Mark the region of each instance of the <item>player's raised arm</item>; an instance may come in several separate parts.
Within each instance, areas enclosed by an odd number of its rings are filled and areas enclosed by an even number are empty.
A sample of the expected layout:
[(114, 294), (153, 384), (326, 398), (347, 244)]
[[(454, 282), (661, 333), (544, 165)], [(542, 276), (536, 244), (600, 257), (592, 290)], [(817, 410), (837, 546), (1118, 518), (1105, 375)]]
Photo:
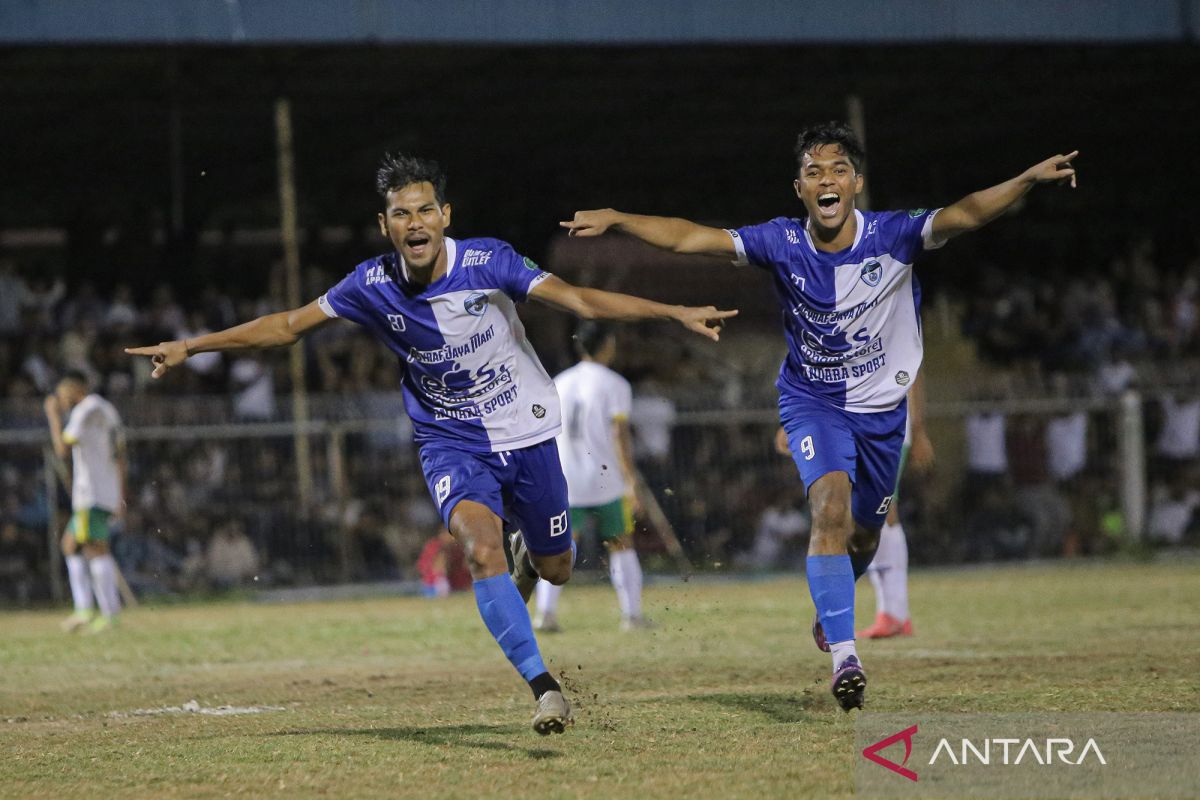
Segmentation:
[(159, 378), (172, 368), (184, 362), (189, 356), (204, 352), (265, 348), (291, 345), (306, 333), (330, 321), (330, 317), (314, 301), (299, 308), (263, 316), (242, 324), (220, 331), (193, 338), (163, 342), (153, 346), (125, 348), (127, 354), (149, 356), (154, 364), (152, 377)]
[(665, 304), (629, 295), (575, 286), (555, 276), (550, 276), (540, 282), (530, 291), (529, 296), (549, 305), (574, 314), (582, 319), (606, 319), (626, 321), (645, 319), (663, 319), (677, 321), (689, 330), (717, 341), (723, 320), (737, 315), (738, 310), (719, 310), (712, 306), (692, 307)]
[(732, 259), (736, 254), (732, 238), (726, 230), (701, 225), (684, 219), (629, 214), (609, 209), (578, 211), (572, 220), (560, 222), (560, 226), (566, 228), (571, 236), (588, 237), (601, 235), (611, 229), (626, 233), (659, 248), (682, 254), (695, 254), (728, 257)]
[(1032, 166), (1016, 177), (995, 186), (971, 194), (938, 212), (932, 222), (932, 236), (935, 241), (942, 242), (957, 235), (978, 229), (1002, 214), (1037, 184), (1053, 182), (1076, 187), (1076, 171), (1071, 163), (1080, 151), (1074, 151), (1064, 155), (1056, 155)]

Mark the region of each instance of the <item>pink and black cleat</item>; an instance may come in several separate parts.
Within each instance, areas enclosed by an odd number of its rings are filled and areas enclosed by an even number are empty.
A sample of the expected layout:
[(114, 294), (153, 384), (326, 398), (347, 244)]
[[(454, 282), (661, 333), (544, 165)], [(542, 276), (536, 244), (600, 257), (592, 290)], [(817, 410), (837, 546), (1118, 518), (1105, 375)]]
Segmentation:
[(832, 652), (828, 643), (818, 614), (814, 618), (812, 629), (812, 634), (814, 642), (820, 651), (827, 652)]
[(854, 708), (863, 709), (866, 678), (857, 656), (852, 655), (847, 657), (835, 671), (833, 676), (831, 691), (843, 710), (847, 712)]

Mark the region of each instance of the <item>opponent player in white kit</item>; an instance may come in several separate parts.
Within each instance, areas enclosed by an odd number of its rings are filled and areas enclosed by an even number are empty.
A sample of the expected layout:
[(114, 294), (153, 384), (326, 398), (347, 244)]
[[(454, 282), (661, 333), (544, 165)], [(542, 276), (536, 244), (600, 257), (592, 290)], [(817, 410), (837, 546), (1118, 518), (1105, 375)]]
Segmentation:
[(885, 523), (880, 531), (878, 549), (868, 568), (868, 575), (876, 596), (876, 616), (872, 624), (857, 633), (858, 638), (885, 638), (913, 635), (913, 628), (909, 606), (907, 577), (908, 573), (908, 545), (899, 512), (899, 490), (901, 477), (908, 462), (920, 474), (927, 473), (933, 466), (934, 451), (925, 426), (925, 407), (924, 372), (918, 374), (908, 393), (908, 415), (905, 438), (891, 503)]
[[(120, 610), (116, 563), (109, 550), (110, 521), (124, 513), (125, 501), (126, 461), (121, 419), (111, 403), (94, 393), (88, 393), (86, 376), (71, 370), (57, 385), (55, 393), (46, 398), (44, 406), (56, 455), (71, 462), (72, 516), (63, 535), (61, 545), (66, 563), (75, 611), (63, 624), (64, 630), (75, 631), (87, 626), (89, 632), (101, 632), (113, 626)], [(93, 593), (101, 614), (96, 616), (93, 604)], [(62, 419), (64, 414), (69, 415), (64, 428)]]
[[(377, 172), (376, 186), (385, 203), (377, 223), (392, 249), (362, 263), (325, 294), (305, 306), (192, 339), (125, 351), (153, 358), (155, 378), (199, 352), (291, 345), (305, 334), (340, 317), (362, 325), (395, 354), (402, 373), (404, 404), (413, 425), (426, 483), (446, 525), (467, 552), (479, 614), (512, 665), (528, 683), (538, 703), (532, 725), (539, 734), (560, 733), (572, 722), (570, 707), (542, 659), (517, 578), (531, 591), (538, 575), (557, 585), (568, 581), (574, 554), (565, 484), (554, 439), (561, 427), (557, 392), (526, 337), (515, 303), (532, 298), (587, 319), (668, 319), (716, 341), (720, 322), (737, 312), (669, 305), (621, 294), (574, 286), (544, 271), (504, 242), (492, 238), (453, 239), (444, 235), (452, 214), (445, 193), (446, 179), (435, 162), (413, 157), (388, 155)], [(514, 537), (516, 568), (510, 579), (503, 544), (504, 521), (524, 532)]]
[[(580, 362), (555, 377), (565, 426), (556, 439), (568, 488), (572, 526), (577, 538), (591, 525), (607, 549), (611, 579), (622, 615), (621, 630), (631, 630), (649, 626), (641, 611), (642, 571), (633, 541), (633, 516), (637, 509), (637, 472), (633, 460), (629, 419), (632, 403), (632, 390), (628, 381), (610, 367), (617, 353), (617, 338), (610, 327), (587, 320), (579, 324), (572, 341)], [(560, 630), (557, 613), (562, 588), (543, 580), (538, 582), (535, 629), (550, 632)]]
[(609, 209), (578, 212), (573, 220), (561, 223), (576, 236), (596, 236), (613, 227), (671, 252), (722, 256), (770, 270), (782, 312), (789, 351), (778, 378), (781, 419), (809, 498), (814, 517), (807, 566), (810, 593), (817, 610), (813, 633), (818, 646), (833, 652), (832, 692), (844, 710), (862, 706), (866, 679), (854, 645), (854, 581), (867, 570), (890, 505), (904, 433), (906, 392), (922, 361), (919, 315), (920, 292), (911, 267), (922, 251), (994, 220), (1038, 183), (1066, 181), (1074, 185), (1073, 153), (1053, 156), (1005, 182), (970, 195), (943, 209), (865, 213), (855, 208), (855, 197), (862, 190), (865, 154), (849, 126), (833, 123), (804, 130), (797, 142), (798, 173), (792, 184), (808, 215), (805, 219), (780, 217), (762, 224), (724, 231), (680, 219), (631, 215)]

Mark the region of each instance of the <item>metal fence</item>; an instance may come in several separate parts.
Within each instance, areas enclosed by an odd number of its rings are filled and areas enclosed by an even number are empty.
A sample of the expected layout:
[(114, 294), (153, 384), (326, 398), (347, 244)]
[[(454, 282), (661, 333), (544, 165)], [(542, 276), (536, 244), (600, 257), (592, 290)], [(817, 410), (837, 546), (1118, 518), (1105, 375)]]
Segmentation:
[[(411, 578), (419, 550), (440, 524), (421, 475), (407, 420), (337, 419), (307, 422), (136, 426), (129, 427), (130, 504), (114, 548), (134, 590), (170, 593), (232, 585), (287, 586)], [(1163, 400), (1131, 394), (1111, 399), (1053, 399), (931, 405), (927, 424), (939, 459), (932, 475), (906, 474), (899, 505), (910, 536), (914, 564), (1102, 553), (1148, 535), (1179, 544), (1196, 536), (1197, 480), (1196, 441), (1167, 455), (1158, 452), (1178, 421), (1165, 419)], [(807, 529), (804, 495), (791, 460), (774, 452), (773, 436), (778, 424), (775, 410), (678, 411), (671, 401), (651, 397), (633, 411), (639, 464), (691, 559), (700, 569), (785, 568), (802, 564)], [(39, 429), (1, 431), (0, 583), (9, 603), (65, 596), (57, 543), (69, 502), (56, 479), (45, 433)], [(660, 540), (648, 529), (639, 532), (639, 543), (652, 565)], [(298, 438), (306, 438), (310, 455), (303, 476), (296, 458)], [(1181, 398), (1170, 410), (1195, 408), (1200, 415), (1200, 398)]]

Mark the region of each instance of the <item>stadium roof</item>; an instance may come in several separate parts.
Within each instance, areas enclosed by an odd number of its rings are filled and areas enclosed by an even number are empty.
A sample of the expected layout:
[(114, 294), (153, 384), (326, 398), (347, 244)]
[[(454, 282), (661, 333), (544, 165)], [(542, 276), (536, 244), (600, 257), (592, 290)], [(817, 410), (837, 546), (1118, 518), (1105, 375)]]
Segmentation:
[(24, 0), (0, 4), (0, 42), (14, 44), (81, 43), (132, 44), (345, 44), (357, 42), (422, 44), (464, 42), (496, 44), (639, 43), (844, 43), (962, 41), (1083, 42), (1195, 41), (1200, 30), (1200, 0), (972, 0), (850, 0), (834, 3), (817, 0), (679, 0), (659, 3), (629, 0), (496, 0), (486, 3), (464, 2), (420, 3), (406, 0)]

